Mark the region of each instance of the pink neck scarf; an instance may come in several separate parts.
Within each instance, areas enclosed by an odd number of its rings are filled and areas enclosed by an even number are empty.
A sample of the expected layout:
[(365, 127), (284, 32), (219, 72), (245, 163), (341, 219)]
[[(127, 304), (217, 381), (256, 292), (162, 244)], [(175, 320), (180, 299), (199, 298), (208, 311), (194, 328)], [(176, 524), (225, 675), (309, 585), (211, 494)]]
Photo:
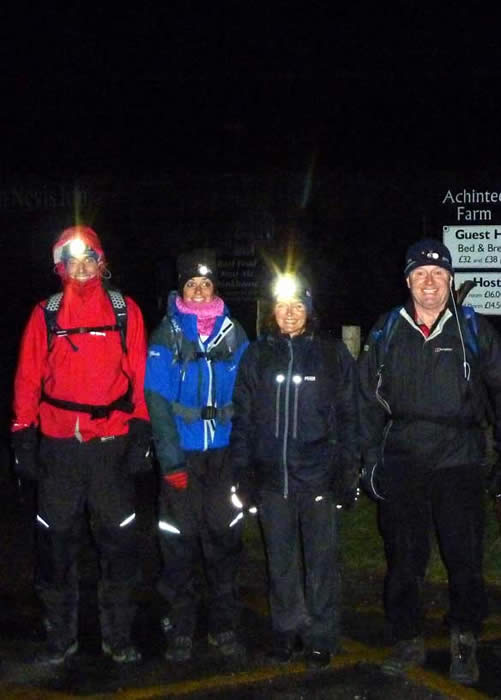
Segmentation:
[(216, 296), (209, 302), (185, 302), (179, 294), (176, 298), (176, 307), (181, 313), (188, 314), (194, 314), (197, 318), (197, 330), (200, 335), (205, 336), (209, 336), (213, 329), (217, 317), (222, 315), (224, 311), (224, 303), (222, 299)]

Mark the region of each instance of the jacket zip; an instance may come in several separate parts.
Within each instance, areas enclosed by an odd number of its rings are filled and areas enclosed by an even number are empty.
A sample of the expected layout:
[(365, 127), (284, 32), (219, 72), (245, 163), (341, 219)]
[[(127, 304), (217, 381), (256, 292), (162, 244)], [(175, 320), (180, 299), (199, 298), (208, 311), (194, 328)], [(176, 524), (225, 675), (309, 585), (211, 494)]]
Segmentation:
[(393, 422), (392, 417), (392, 412), (389, 403), (380, 395), (379, 391), (381, 387), (382, 383), (382, 372), (384, 365), (381, 365), (377, 373), (376, 397), (379, 402), (387, 412), (389, 416), (389, 419), (383, 430), (383, 438), (381, 442), (380, 451), (380, 458), (383, 465), (384, 463), (384, 450), (387, 438)]
[[(208, 373), (208, 381), (207, 398), (204, 404), (212, 406), (214, 405), (213, 393), (214, 395), (213, 369), (211, 360), (206, 357), (204, 357)], [(215, 428), (215, 422), (208, 420), (203, 420), (204, 434), (204, 445), (203, 450), (205, 451), (209, 449), (209, 445), (213, 440)], [(204, 352), (205, 350), (205, 345), (199, 336), (199, 345)]]
[(288, 341), (289, 359), (285, 384), (284, 418), (284, 433), (282, 454), (282, 458), (284, 474), (284, 498), (288, 499), (288, 480), (287, 457), (288, 430), (289, 420), (290, 387), (292, 373), (293, 359), (293, 350), (290, 338)]
[(381, 456), (381, 463), (384, 464), (384, 455), (385, 447), (388, 435), (393, 423), (394, 422), (390, 419), (386, 425), (385, 426), (383, 432), (383, 439), (382, 439), (380, 452)]
[(277, 385), (276, 391), (275, 408), (275, 436), (278, 440), (279, 437), (280, 423), (280, 405), (281, 387), (285, 378), (284, 375), (277, 375), (276, 379)]
[(293, 438), (297, 440), (298, 415), (298, 399), (299, 389), (303, 378), (299, 375), (294, 375), (293, 379), (294, 385), (294, 402), (293, 425)]
[(379, 369), (377, 373), (377, 382), (375, 394), (377, 399), (391, 417), (391, 409), (387, 401), (382, 397), (380, 393), (380, 389), (382, 384), (382, 372), (384, 365), (382, 365)]
[[(378, 379), (376, 389), (376, 397), (377, 399), (388, 413), (390, 417), (384, 428), (380, 451), (381, 460), (384, 465), (384, 455), (385, 447), (389, 433), (393, 424), (392, 413), (389, 403), (381, 396), (379, 392), (382, 382), (382, 371), (384, 367), (384, 363), (379, 369), (377, 373), (377, 377)], [(423, 349), (424, 350), (427, 342), (430, 338), (431, 337), (424, 338)]]

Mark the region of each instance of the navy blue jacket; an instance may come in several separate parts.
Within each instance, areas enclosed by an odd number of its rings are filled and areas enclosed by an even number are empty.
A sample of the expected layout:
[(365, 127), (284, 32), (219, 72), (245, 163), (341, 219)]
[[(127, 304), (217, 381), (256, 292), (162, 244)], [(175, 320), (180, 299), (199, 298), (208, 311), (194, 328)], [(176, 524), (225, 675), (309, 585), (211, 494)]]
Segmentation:
[(452, 307), (445, 309), (426, 339), (413, 319), (413, 305), (409, 304), (401, 310), (383, 359), (378, 351), (377, 330), (384, 326), (386, 315), (381, 317), (370, 334), (360, 358), (362, 455), (364, 463), (370, 467), (383, 461), (386, 467), (400, 471), (406, 467), (419, 470), (471, 465), (476, 468), (486, 458), (484, 425), (487, 401), (493, 410), (495, 443), (501, 446), (501, 338), (485, 318), (477, 314), (478, 332), (478, 352), (473, 354), (465, 341), (465, 329), (461, 333)]
[(268, 335), (250, 344), (241, 362), (234, 394), (235, 411), (231, 441), (231, 455), (235, 481), (239, 483), (252, 478), (255, 487), (280, 491), (284, 496), (297, 491), (318, 491), (331, 488), (334, 482), (343, 481), (347, 470), (355, 479), (358, 472), (358, 417), (357, 396), (358, 388), (356, 364), (341, 341), (324, 340), (312, 334), (306, 333), (291, 338), (277, 333)]

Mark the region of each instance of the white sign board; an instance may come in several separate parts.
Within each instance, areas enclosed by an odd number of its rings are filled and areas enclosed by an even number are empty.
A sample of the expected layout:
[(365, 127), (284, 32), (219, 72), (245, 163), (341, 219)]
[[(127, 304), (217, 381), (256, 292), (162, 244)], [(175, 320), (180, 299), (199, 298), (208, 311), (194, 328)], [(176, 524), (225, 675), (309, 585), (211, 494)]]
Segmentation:
[(476, 286), (470, 291), (465, 300), (465, 305), (473, 306), (476, 312), (483, 314), (501, 315), (501, 277), (499, 273), (487, 272), (457, 272), (455, 275), (455, 286), (457, 290), (465, 280), (472, 280), (476, 282)]
[(451, 253), (453, 266), (456, 269), (478, 268), (499, 270), (501, 266), (501, 226), (492, 225), (486, 226), (473, 225), (473, 226), (455, 224), (443, 227), (443, 242), (449, 249)]

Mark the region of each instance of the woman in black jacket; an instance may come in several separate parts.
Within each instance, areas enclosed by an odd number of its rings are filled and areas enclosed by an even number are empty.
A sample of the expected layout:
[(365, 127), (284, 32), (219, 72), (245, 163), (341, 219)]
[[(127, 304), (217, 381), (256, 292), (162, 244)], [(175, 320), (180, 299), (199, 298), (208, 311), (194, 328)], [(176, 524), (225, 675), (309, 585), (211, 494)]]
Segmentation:
[(234, 415), (231, 442), (232, 459), (237, 494), (245, 507), (256, 499), (265, 541), (269, 566), (269, 595), (273, 633), (273, 661), (284, 663), (290, 661), (298, 637), (303, 642), (308, 667), (327, 666), (339, 645), (337, 585), (339, 574), (336, 561), (337, 535), (335, 504), (353, 502), (357, 493), (358, 468), (357, 369), (351, 355), (340, 341), (320, 339), (313, 331), (312, 293), (304, 279), (285, 275), (275, 285), (272, 330), (250, 345), (241, 362), (234, 394)]

